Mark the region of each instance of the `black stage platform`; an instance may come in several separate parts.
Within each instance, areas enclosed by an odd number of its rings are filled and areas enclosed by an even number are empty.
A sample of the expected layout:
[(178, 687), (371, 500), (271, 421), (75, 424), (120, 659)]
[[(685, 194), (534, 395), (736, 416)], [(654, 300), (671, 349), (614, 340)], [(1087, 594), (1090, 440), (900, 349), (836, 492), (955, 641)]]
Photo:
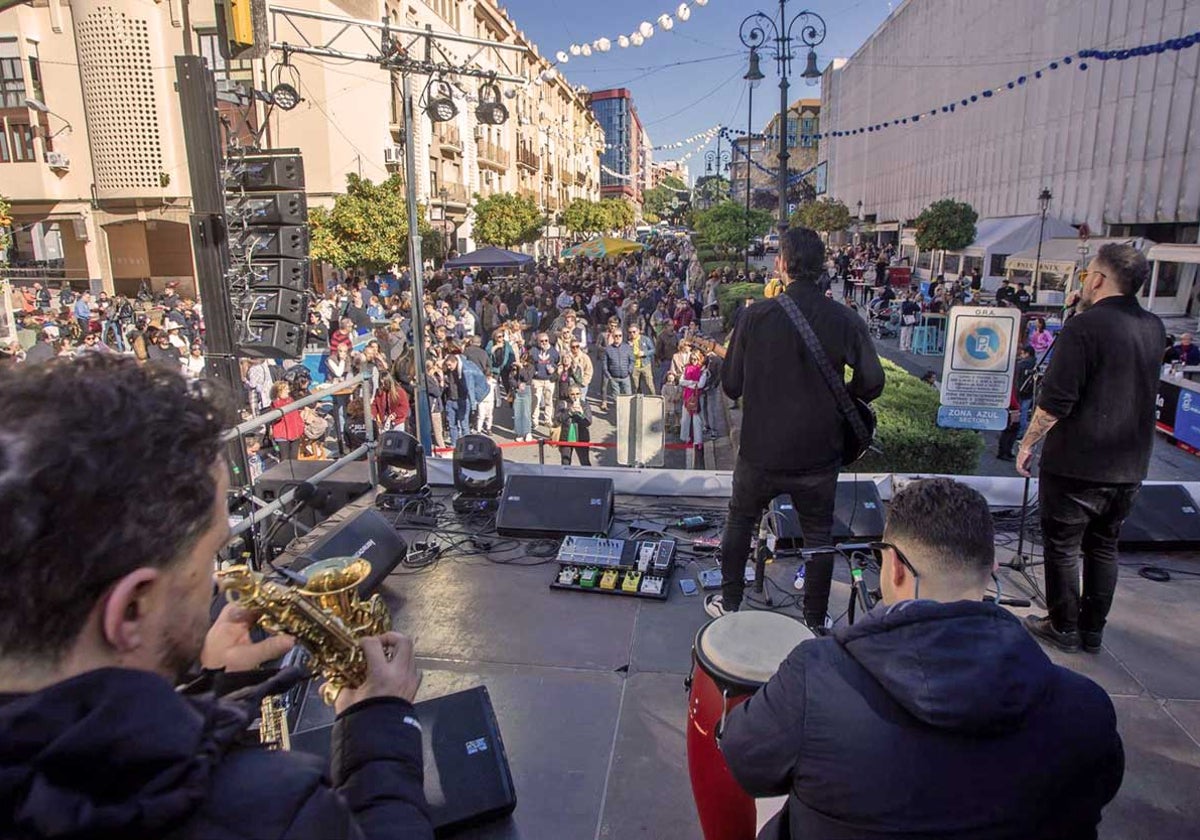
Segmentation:
[[(520, 802), (511, 819), (465, 832), (461, 837), (566, 840), (651, 838), (665, 840), (701, 838), (687, 778), (684, 744), (687, 707), (683, 681), (689, 669), (692, 638), (705, 619), (701, 596), (684, 597), (675, 584), (666, 603), (549, 590), (554, 564), (534, 554), (550, 549), (546, 543), (513, 543), (491, 534), (492, 552), (468, 556), (451, 551), (423, 570), (397, 569), (383, 590), (399, 630), (415, 637), (424, 680), (419, 700), (486, 683), (494, 701)], [(1095, 679), (1113, 695), (1128, 757), (1124, 788), (1106, 813), (1100, 837), (1194, 838), (1200, 818), (1200, 632), (1200, 577), (1179, 576), (1165, 585), (1137, 577), (1136, 566), (1148, 562), (1200, 572), (1193, 555), (1126, 555), (1104, 653), (1098, 656), (1052, 654), (1052, 658)], [(632, 521), (666, 524), (698, 511), (723, 519), (725, 500), (620, 495), (615, 502), (618, 520), (611, 536), (626, 536)], [(439, 539), (478, 553), (466, 535), (485, 527), (483, 520), (464, 520)], [(844, 609), (849, 591), (845, 568), (838, 568), (831, 605), (835, 617)], [(780, 584), (776, 594), (790, 593), (794, 563), (769, 566), (769, 576)], [(683, 565), (683, 575), (714, 564), (710, 561)], [(425, 538), (427, 529), (404, 531), (409, 542)], [(448, 502), (449, 492), (435, 491), (435, 499)], [(451, 512), (442, 521), (460, 523)], [(697, 536), (719, 536), (717, 528)]]

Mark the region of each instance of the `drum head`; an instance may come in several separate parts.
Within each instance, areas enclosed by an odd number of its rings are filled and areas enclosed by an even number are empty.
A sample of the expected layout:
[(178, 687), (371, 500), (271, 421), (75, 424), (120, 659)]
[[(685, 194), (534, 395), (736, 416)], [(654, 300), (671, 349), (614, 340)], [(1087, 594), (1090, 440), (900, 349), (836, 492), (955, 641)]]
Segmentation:
[(750, 610), (728, 614), (705, 625), (697, 634), (695, 649), (698, 662), (715, 680), (728, 686), (754, 690), (766, 683), (796, 646), (815, 635), (801, 621), (773, 612)]

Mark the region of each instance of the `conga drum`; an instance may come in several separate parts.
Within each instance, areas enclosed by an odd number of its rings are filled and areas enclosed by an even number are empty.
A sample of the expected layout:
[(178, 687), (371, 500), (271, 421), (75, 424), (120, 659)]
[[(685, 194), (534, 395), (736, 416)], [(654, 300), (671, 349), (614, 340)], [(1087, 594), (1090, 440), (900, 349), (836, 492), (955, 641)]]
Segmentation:
[(705, 840), (753, 840), (756, 833), (756, 803), (735, 781), (718, 746), (728, 711), (746, 700), (775, 674), (780, 665), (797, 645), (814, 634), (798, 620), (777, 613), (762, 611), (739, 611), (711, 621), (699, 630), (694, 640), (686, 745), (690, 779)]

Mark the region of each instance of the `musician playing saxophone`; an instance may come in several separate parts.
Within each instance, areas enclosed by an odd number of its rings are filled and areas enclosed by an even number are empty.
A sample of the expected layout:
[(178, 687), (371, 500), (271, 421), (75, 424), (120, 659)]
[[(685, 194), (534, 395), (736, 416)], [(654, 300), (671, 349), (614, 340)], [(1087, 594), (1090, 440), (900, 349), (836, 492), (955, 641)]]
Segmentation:
[(367, 679), (337, 696), (331, 768), (310, 757), (250, 745), (244, 733), (258, 706), (176, 692), (175, 683), (198, 658), (210, 670), (249, 669), (278, 656), (292, 644), (285, 636), (251, 644), (246, 614), (233, 606), (209, 629), (214, 554), (228, 539), (222, 433), (232, 420), (219, 401), (175, 372), (123, 358), (95, 355), (0, 373), (0, 704), (0, 836), (27, 838), (433, 838), (423, 793), (421, 733), (411, 704), (420, 684), (411, 641), (394, 632), (362, 639)]

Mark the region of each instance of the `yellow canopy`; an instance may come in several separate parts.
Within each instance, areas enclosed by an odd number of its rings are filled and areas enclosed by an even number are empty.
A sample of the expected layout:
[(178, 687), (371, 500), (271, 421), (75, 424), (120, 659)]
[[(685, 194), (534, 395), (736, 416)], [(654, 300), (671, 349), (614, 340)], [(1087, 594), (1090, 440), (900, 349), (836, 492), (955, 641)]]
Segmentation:
[(614, 237), (600, 237), (566, 249), (561, 253), (564, 258), (584, 257), (593, 258), (601, 258), (617, 256), (644, 250), (645, 246), (638, 242)]

